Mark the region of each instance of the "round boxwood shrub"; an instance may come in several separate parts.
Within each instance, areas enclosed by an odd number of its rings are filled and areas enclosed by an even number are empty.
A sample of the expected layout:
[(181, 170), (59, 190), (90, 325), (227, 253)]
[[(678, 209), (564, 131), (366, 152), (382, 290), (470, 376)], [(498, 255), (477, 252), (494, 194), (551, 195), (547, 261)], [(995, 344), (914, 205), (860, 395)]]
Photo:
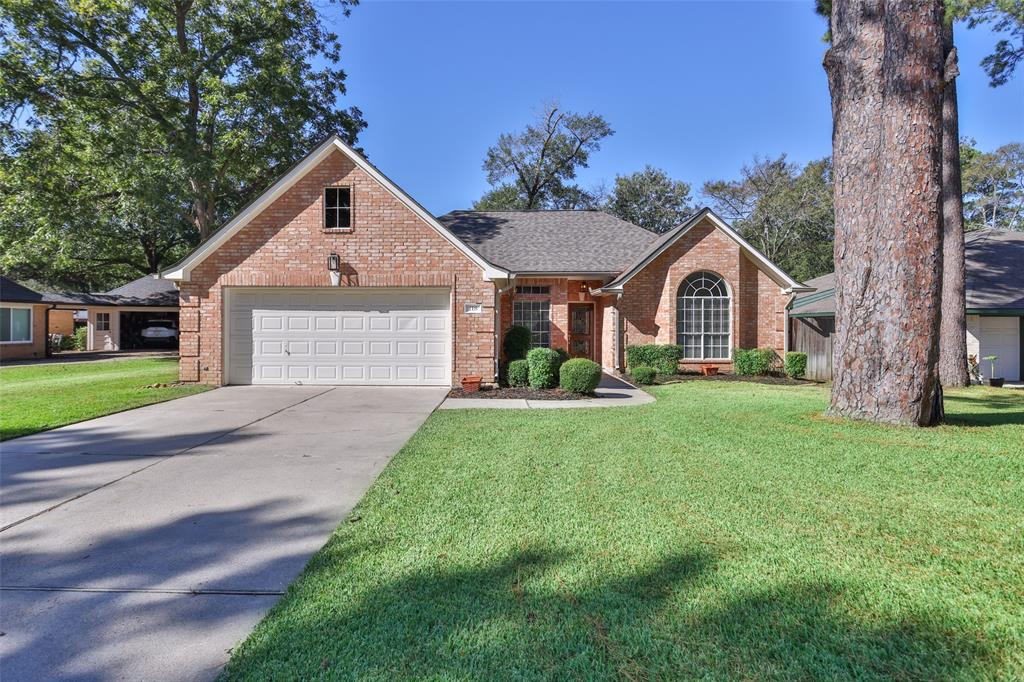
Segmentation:
[(508, 361), (520, 360), (525, 358), (532, 345), (532, 335), (528, 328), (521, 326), (512, 326), (506, 331), (503, 343), (503, 350)]
[(786, 353), (785, 362), (785, 370), (787, 375), (792, 378), (799, 378), (804, 376), (806, 372), (808, 358), (806, 353), (790, 351)]
[(529, 383), (529, 365), (526, 359), (519, 359), (508, 363), (506, 372), (508, 384), (513, 387), (526, 387)]
[(563, 390), (579, 394), (591, 394), (599, 384), (601, 377), (601, 367), (595, 362), (583, 358), (569, 359), (562, 364), (559, 370), (560, 386)]
[(631, 368), (630, 370), (632, 378), (639, 384), (644, 385), (648, 385), (653, 384), (656, 376), (656, 371), (653, 367), (642, 365)]
[(558, 385), (558, 372), (561, 361), (559, 354), (554, 350), (547, 348), (534, 348), (527, 353), (529, 384), (533, 389), (544, 389), (553, 388)]

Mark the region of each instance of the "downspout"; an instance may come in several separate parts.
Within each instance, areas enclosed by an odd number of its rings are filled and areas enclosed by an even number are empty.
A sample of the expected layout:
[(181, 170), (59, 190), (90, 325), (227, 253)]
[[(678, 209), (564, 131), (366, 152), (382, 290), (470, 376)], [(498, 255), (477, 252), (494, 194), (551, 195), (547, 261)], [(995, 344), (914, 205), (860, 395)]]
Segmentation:
[(620, 352), (621, 348), (621, 320), (619, 307), (622, 294), (620, 293), (616, 295), (615, 302), (613, 309), (613, 326), (614, 330), (613, 349), (614, 354), (613, 363), (613, 369), (618, 372), (621, 372)]
[(49, 329), (49, 323), (50, 311), (56, 308), (56, 304), (51, 304), (44, 310), (44, 336), (45, 340), (44, 345), (44, 358), (48, 358), (52, 357)]
[(784, 359), (786, 353), (788, 353), (790, 349), (790, 317), (789, 313), (792, 305), (797, 295), (796, 293), (791, 293), (788, 301), (784, 308)]

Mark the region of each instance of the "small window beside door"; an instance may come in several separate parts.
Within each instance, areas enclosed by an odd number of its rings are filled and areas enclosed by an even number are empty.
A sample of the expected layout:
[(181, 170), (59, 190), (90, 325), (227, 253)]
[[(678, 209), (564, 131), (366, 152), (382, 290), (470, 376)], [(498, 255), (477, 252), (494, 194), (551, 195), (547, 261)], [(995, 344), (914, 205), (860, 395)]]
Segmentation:
[(351, 194), (351, 187), (329, 187), (324, 190), (324, 229), (335, 231), (343, 230), (349, 232), (352, 228), (351, 213), (352, 209)]
[(101, 312), (96, 314), (96, 331), (110, 331), (110, 313)]

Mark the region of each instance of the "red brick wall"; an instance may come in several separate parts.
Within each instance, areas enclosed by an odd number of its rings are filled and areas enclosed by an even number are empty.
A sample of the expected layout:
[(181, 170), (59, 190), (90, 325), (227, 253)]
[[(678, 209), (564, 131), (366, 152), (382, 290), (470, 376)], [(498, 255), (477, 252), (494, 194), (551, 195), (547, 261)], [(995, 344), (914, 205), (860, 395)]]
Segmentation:
[[(47, 305), (32, 305), (32, 341), (24, 343), (10, 343), (0, 344), (0, 359), (5, 360), (40, 358), (45, 357), (47, 335), (45, 318)], [(16, 307), (24, 307), (19, 305)]]
[(515, 294), (514, 288), (500, 295), (500, 326), (503, 340), (506, 331), (512, 326), (513, 318), (512, 301), (516, 299), (523, 300), (550, 300), (551, 327), (551, 348), (569, 350), (569, 303), (594, 303), (593, 326), (593, 359), (598, 362), (602, 356), (602, 339), (603, 299), (590, 296), (590, 290), (601, 286), (603, 282), (599, 280), (572, 280), (565, 278), (528, 278), (520, 277), (515, 280), (515, 286), (550, 286), (550, 295), (531, 295)]
[[(692, 228), (675, 243), (626, 283), (620, 305), (624, 338), (623, 346), (650, 343), (676, 343), (676, 298), (680, 283), (695, 271), (706, 270), (716, 273), (725, 279), (732, 295), (731, 317), (732, 329), (732, 346), (745, 348), (764, 347), (772, 348), (781, 355), (784, 349), (784, 308), (789, 297), (743, 253), (738, 244), (705, 219)], [(699, 365), (701, 361), (691, 361), (683, 365)], [(719, 363), (729, 369), (731, 363)]]
[[(338, 253), (342, 262), (342, 286), (445, 286), (453, 289), (453, 382), (458, 383), (462, 376), (481, 375), (486, 383), (494, 380), (494, 285), (484, 280), (481, 268), (339, 151), (331, 154), (191, 272), (191, 281), (180, 283), (180, 330), (181, 380), (218, 384), (225, 383), (222, 361), (222, 286), (325, 287), (331, 285), (326, 263), (329, 253)], [(323, 188), (330, 186), (352, 187), (352, 231), (324, 231), (322, 214)], [(465, 303), (483, 304), (482, 314), (464, 314)]]

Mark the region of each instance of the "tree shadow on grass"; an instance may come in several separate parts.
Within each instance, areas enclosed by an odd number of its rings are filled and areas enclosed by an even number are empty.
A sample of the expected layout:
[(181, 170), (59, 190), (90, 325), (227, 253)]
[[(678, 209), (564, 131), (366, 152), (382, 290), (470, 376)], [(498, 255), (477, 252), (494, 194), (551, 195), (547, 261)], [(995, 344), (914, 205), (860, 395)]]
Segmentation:
[(225, 672), (223, 679), (685, 679), (698, 677), (721, 679), (931, 679), (990, 674), (1002, 660), (982, 636), (939, 611), (895, 618), (877, 610), (854, 618), (848, 605), (857, 601), (857, 591), (825, 582), (788, 584), (750, 592), (718, 584), (714, 556), (702, 552), (682, 553), (625, 576), (586, 579), (570, 556), (546, 550), (530, 550), (481, 566), (420, 569), (353, 594), (347, 589), (361, 580), (345, 580), (351, 564), (330, 562), (315, 563), (250, 640), (239, 648)]
[(974, 395), (947, 395), (945, 399), (947, 416), (945, 421), (950, 424), (968, 426), (997, 426), (1019, 424), (1024, 424), (1024, 391), (1016, 391), (1016, 389), (1007, 389), (1007, 393), (994, 395), (990, 393)]

